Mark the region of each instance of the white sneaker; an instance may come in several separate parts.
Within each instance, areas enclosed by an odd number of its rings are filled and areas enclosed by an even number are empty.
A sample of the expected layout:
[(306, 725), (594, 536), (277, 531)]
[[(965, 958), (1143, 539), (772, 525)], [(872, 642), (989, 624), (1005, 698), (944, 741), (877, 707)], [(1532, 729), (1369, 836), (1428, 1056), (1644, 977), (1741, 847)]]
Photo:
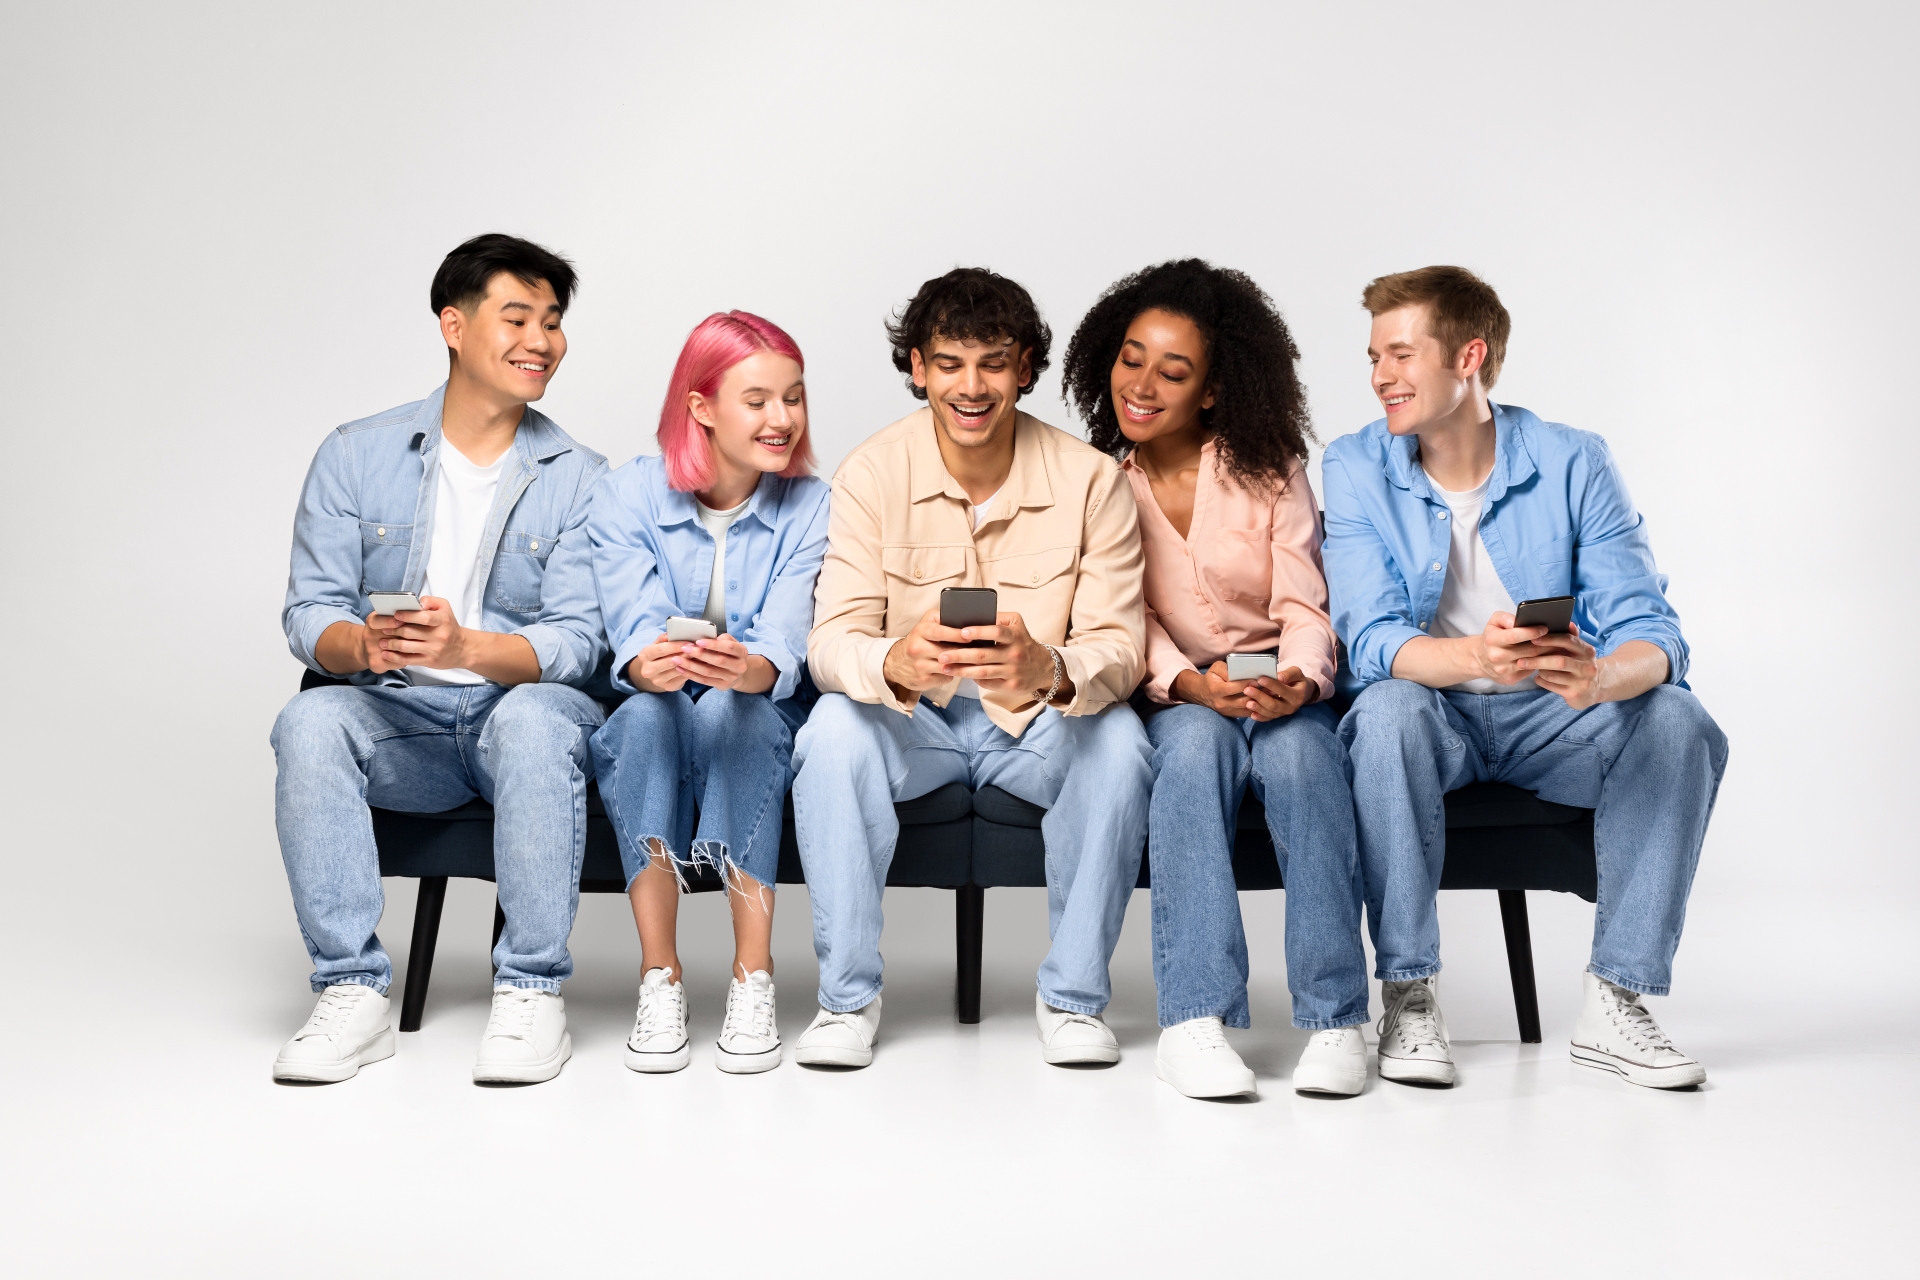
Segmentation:
[(881, 1013), (881, 997), (877, 997), (861, 1010), (847, 1013), (833, 1013), (822, 1008), (796, 1044), (795, 1061), (802, 1064), (862, 1068), (871, 1064)]
[(395, 1039), (389, 1016), (390, 1000), (367, 985), (341, 984), (325, 988), (305, 1026), (283, 1046), (273, 1066), (274, 1080), (334, 1083), (355, 1076), (360, 1066), (388, 1058), (395, 1053)]
[(1360, 1027), (1351, 1026), (1315, 1032), (1301, 1056), (1293, 1074), (1293, 1087), (1297, 1093), (1342, 1096), (1358, 1095), (1364, 1088), (1367, 1072), (1367, 1046)]
[(1444, 1020), (1437, 1002), (1437, 975), (1418, 980), (1384, 982), (1381, 990), (1387, 1008), (1378, 1025), (1380, 1077), (1398, 1082), (1441, 1087), (1451, 1087), (1456, 1077)]
[(690, 1062), (690, 1044), (683, 984), (671, 981), (671, 971), (663, 967), (646, 970), (639, 991), (635, 1022), (624, 1049), (624, 1061), (629, 1070), (644, 1073), (667, 1073), (683, 1069)]
[(1162, 1030), (1155, 1057), (1156, 1075), (1187, 1097), (1213, 1098), (1256, 1094), (1255, 1076), (1225, 1039), (1223, 1020), (1218, 1017), (1201, 1017), (1182, 1022)]
[(1070, 1012), (1053, 1008), (1036, 992), (1036, 1019), (1045, 1061), (1054, 1065), (1067, 1065), (1117, 1062), (1121, 1056), (1116, 1037), (1100, 1016)]
[(1585, 1000), (1573, 1036), (1571, 1054), (1576, 1064), (1615, 1072), (1634, 1084), (1661, 1089), (1682, 1089), (1696, 1086), (1706, 1081), (1704, 1066), (1675, 1049), (1642, 1003), (1641, 994), (1622, 988), (1589, 972), (1584, 975)]
[(501, 985), (494, 987), (489, 1022), (482, 1039), (473, 1073), (474, 1083), (538, 1083), (554, 1078), (571, 1055), (571, 1038), (567, 1032), (563, 1000), (558, 992)]
[(768, 972), (757, 970), (749, 974), (746, 982), (730, 979), (725, 1020), (716, 1045), (716, 1067), (723, 1072), (742, 1074), (766, 1071), (780, 1065), (782, 1052), (777, 1026), (774, 983)]

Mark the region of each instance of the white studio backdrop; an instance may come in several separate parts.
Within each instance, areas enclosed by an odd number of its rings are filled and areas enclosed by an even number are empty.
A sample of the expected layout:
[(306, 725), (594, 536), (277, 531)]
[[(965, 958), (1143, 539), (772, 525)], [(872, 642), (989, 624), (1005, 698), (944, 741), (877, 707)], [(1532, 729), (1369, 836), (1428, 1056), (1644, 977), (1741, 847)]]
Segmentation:
[[(1869, 901), (1896, 936), (1832, 924), (1794, 968), (1863, 973), (1913, 939), (1914, 840), (1900, 810), (1913, 777), (1916, 700), (1903, 643), (1915, 624), (1907, 460), (1915, 429), (1914, 9), (1890, 5), (839, 5), (8, 5), (4, 7), (6, 326), (7, 575), (4, 947), (16, 959), (115, 976), (86, 999), (120, 1000), (151, 974), (219, 974), (266, 965), (297, 997), (305, 968), (274, 844), (268, 729), (299, 677), (279, 630), (291, 513), (309, 457), (331, 426), (428, 394), (444, 371), (426, 285), (445, 250), (475, 232), (509, 230), (566, 252), (582, 272), (567, 360), (543, 409), (616, 463), (644, 450), (678, 343), (705, 313), (739, 306), (775, 319), (805, 348), (816, 444), (825, 464), (914, 406), (888, 363), (881, 322), (920, 282), (957, 264), (986, 264), (1028, 285), (1064, 343), (1091, 300), (1122, 273), (1177, 255), (1243, 268), (1271, 292), (1295, 329), (1322, 441), (1372, 420), (1359, 289), (1371, 276), (1439, 261), (1471, 266), (1499, 288), (1516, 324), (1499, 398), (1607, 435), (1631, 483), (1694, 649), (1693, 684), (1732, 737), (1732, 760), (1700, 876), (1695, 909), (1750, 900), (1791, 927), (1797, 903)], [(1050, 372), (1027, 407), (1071, 427)]]

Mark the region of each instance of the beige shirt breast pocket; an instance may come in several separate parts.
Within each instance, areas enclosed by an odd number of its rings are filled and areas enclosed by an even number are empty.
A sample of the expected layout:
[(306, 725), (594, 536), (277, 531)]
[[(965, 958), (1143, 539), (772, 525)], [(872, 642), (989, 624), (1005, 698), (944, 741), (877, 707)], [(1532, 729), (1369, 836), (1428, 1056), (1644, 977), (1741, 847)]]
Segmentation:
[(1267, 528), (1249, 529), (1216, 529), (1200, 559), (1202, 576), (1208, 589), (1217, 600), (1265, 606), (1273, 590), (1272, 531)]
[(937, 607), (940, 590), (949, 587), (967, 585), (968, 555), (963, 547), (885, 547), (882, 551), (882, 567), (887, 579), (888, 613), (885, 634), (891, 636), (905, 635), (927, 611)]
[(1070, 625), (1079, 559), (1079, 547), (1070, 546), (999, 558), (983, 566), (983, 571), (999, 592), (998, 609), (1020, 614), (1030, 634), (1044, 643), (1057, 645), (1064, 642)]

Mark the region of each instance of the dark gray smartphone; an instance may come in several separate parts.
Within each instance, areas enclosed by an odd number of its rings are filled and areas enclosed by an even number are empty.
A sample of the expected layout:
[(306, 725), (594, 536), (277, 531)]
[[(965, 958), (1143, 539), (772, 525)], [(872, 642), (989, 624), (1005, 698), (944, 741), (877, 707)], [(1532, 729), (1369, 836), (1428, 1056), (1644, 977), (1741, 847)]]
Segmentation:
[(940, 594), (940, 625), (957, 629), (973, 626), (991, 626), (997, 623), (997, 590), (990, 588), (944, 588)]
[(1521, 601), (1515, 608), (1515, 627), (1545, 626), (1550, 634), (1557, 633), (1563, 634), (1570, 632), (1576, 597), (1569, 595)]

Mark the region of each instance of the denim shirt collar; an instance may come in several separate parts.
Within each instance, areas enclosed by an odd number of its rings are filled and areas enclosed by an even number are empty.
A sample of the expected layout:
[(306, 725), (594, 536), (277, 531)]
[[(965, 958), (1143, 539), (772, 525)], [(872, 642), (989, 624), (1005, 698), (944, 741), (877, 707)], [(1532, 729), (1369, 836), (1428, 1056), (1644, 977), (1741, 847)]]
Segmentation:
[[(1501, 499), (1510, 487), (1522, 483), (1538, 470), (1525, 432), (1534, 417), (1529, 411), (1489, 401), (1496, 429), (1496, 454), (1485, 500), (1489, 507)], [(1418, 438), (1414, 435), (1390, 438), (1387, 453), (1387, 474), (1390, 481), (1416, 497), (1432, 501), (1439, 501), (1418, 459)]]
[[(516, 431), (514, 446), (523, 470), (531, 473), (535, 463), (569, 452), (571, 443), (545, 417), (529, 405), (524, 408), (521, 422)], [(443, 439), (442, 422), (447, 384), (443, 382), (422, 404), (415, 418), (414, 447), (421, 453), (424, 462), (430, 462)]]
[[(663, 483), (663, 494), (660, 500), (658, 522), (660, 527), (664, 528), (698, 521), (699, 501), (696, 493), (689, 491), (679, 491)], [(775, 522), (768, 510), (776, 501), (774, 491), (781, 481), (776, 473), (764, 473), (747, 501), (747, 508), (739, 519), (753, 517), (770, 530), (775, 527)]]

